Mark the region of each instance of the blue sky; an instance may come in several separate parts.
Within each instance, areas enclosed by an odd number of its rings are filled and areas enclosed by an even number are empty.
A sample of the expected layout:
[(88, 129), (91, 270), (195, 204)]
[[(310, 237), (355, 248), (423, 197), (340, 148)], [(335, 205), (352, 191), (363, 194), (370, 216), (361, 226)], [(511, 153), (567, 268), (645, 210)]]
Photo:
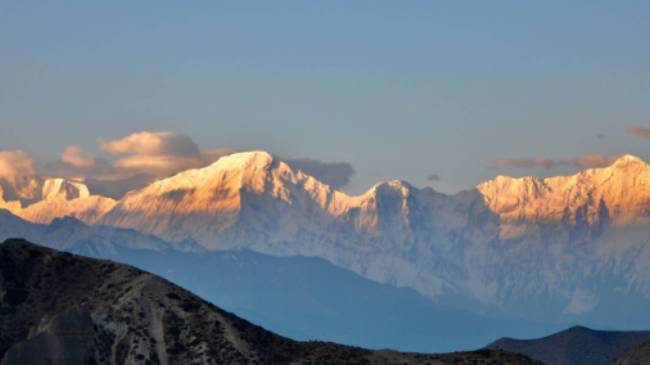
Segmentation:
[[(376, 181), (398, 178), (450, 192), (470, 187), (497, 174), (546, 175), (573, 172), (580, 167), (563, 162), (550, 168), (495, 165), (493, 161), (541, 158), (566, 161), (585, 154), (612, 155), (628, 151), (649, 159), (650, 141), (624, 131), (631, 126), (650, 127), (650, 2), (644, 1), (446, 1), (285, 1), (281, 2), (203, 1), (190, 2), (152, 1), (7, 1), (0, 2), (0, 150), (22, 149), (41, 162), (54, 159), (68, 144), (102, 155), (96, 140), (118, 138), (141, 130), (178, 132), (189, 136), (202, 148), (266, 149), (284, 156), (348, 162), (357, 170), (348, 191), (361, 192)], [(440, 181), (427, 181), (430, 174), (440, 175)]]

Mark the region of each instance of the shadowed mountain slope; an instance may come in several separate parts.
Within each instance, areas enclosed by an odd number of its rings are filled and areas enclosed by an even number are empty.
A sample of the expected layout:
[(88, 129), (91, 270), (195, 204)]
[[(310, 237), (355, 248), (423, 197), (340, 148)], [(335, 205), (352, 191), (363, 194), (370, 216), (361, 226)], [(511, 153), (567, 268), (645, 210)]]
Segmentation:
[[(33, 242), (47, 242), (47, 247), (85, 256), (125, 263), (161, 276), (219, 306), (275, 332), (299, 340), (322, 340), (369, 348), (388, 348), (404, 351), (429, 352), (444, 352), (476, 349), (498, 338), (506, 336), (527, 338), (538, 337), (556, 331), (566, 326), (538, 323), (520, 319), (495, 319), (460, 309), (435, 303), (409, 288), (399, 288), (373, 281), (319, 258), (311, 257), (275, 257), (249, 251), (185, 252), (174, 249), (164, 241), (131, 230), (100, 226), (88, 226), (72, 218), (58, 219), (48, 225), (29, 223), (4, 210), (0, 210), (0, 241), (12, 237), (21, 237)], [(188, 242), (185, 246), (189, 249), (196, 248)]]
[(153, 275), (128, 266), (106, 261), (85, 258), (37, 246), (22, 240), (9, 240), (0, 245), (0, 354), (2, 365), (23, 364), (297, 364), (490, 364), (518, 365), (537, 364), (525, 357), (498, 350), (483, 350), (475, 352), (440, 355), (405, 354), (388, 351), (373, 351), (320, 342), (301, 343), (276, 335), (222, 310), (178, 287)]
[(608, 365), (625, 350), (646, 341), (650, 340), (650, 331), (630, 331), (626, 332), (616, 331), (603, 331), (593, 330), (583, 327), (573, 327), (564, 331), (540, 339), (522, 340), (507, 338), (501, 339), (486, 347), (490, 349), (501, 349), (523, 354), (550, 365)]
[(630, 348), (626, 350), (620, 355), (617, 358), (613, 365), (641, 365), (650, 364), (650, 341), (648, 341), (636, 346)]
[[(404, 351), (443, 352), (476, 349), (500, 337), (531, 337), (540, 336), (557, 331), (565, 326), (537, 323), (520, 319), (495, 319), (460, 309), (434, 303), (410, 288), (398, 288), (366, 279), (353, 272), (336, 266), (320, 258), (306, 257), (274, 257), (249, 251), (185, 252), (140, 250), (124, 252), (120, 255), (99, 257), (126, 263), (159, 275), (199, 295), (203, 298), (280, 334), (302, 340), (316, 339), (372, 348), (390, 348)], [(92, 252), (74, 251), (79, 254), (93, 256)]]

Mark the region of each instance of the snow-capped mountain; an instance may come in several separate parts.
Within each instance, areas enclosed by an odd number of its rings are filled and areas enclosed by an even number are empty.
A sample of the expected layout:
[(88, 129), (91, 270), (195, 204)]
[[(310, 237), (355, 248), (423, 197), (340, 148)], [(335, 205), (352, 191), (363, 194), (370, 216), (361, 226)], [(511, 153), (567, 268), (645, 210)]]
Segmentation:
[(650, 260), (647, 219), (650, 196), (650, 167), (636, 157), (625, 154), (610, 167), (586, 170), (573, 176), (542, 179), (498, 177), (479, 186), (474, 190), (451, 196), (438, 193), (429, 188), (418, 189), (401, 180), (379, 183), (363, 194), (354, 197), (337, 191), (265, 152), (255, 151), (226, 156), (206, 168), (189, 170), (128, 194), (102, 220), (103, 224), (134, 229), (173, 241), (192, 239), (210, 250), (246, 248), (274, 255), (301, 255), (322, 257), (377, 281), (415, 288), (435, 300), (452, 301), (462, 298), (488, 306), (524, 313), (551, 309), (562, 316), (581, 315), (613, 306), (612, 296), (650, 298), (650, 271), (645, 264)]
[[(62, 202), (53, 212), (68, 212), (87, 222), (135, 230), (155, 235), (176, 245), (196, 242), (208, 250), (247, 249), (278, 256), (302, 255), (320, 257), (379, 282), (414, 288), (434, 300), (540, 318), (606, 318), (613, 323), (634, 326), (629, 308), (650, 304), (650, 225), (648, 221), (650, 198), (650, 166), (634, 156), (624, 155), (609, 167), (584, 170), (576, 175), (543, 179), (499, 177), (479, 185), (476, 189), (449, 196), (429, 188), (419, 189), (403, 181), (378, 183), (363, 195), (351, 196), (336, 190), (266, 152), (254, 151), (229, 155), (204, 168), (188, 170), (129, 193), (118, 202), (92, 203), (95, 214), (88, 218), (75, 208), (74, 202), (91, 197), (72, 194), (73, 200), (42, 199)], [(27, 220), (38, 216), (22, 214)]]
[[(117, 203), (113, 199), (91, 194), (87, 186), (83, 182), (58, 178), (43, 178), (35, 177), (30, 179), (28, 183), (19, 188), (14, 184), (0, 183), (0, 208), (4, 208), (21, 217), (31, 222), (47, 224), (58, 218), (71, 216), (89, 224), (94, 224)], [(12, 201), (9, 197), (13, 197)]]
[(321, 231), (343, 210), (348, 199), (343, 193), (337, 192), (312, 177), (291, 169), (287, 164), (276, 159), (266, 152), (251, 152), (231, 155), (220, 159), (208, 167), (186, 171), (172, 177), (157, 181), (142, 189), (128, 194), (101, 220), (104, 224), (141, 230), (173, 241), (191, 238), (212, 249), (237, 247), (243, 243), (282, 241), (295, 238), (303, 231)]
[(608, 168), (589, 169), (572, 176), (564, 176), (541, 179), (535, 177), (513, 178), (500, 176), (476, 187), (484, 197), (485, 205), (500, 218), (501, 234), (502, 238), (514, 238), (529, 231), (531, 225), (557, 224), (575, 226), (583, 224), (590, 226), (598, 226), (610, 223), (619, 226), (642, 223), (647, 223), (650, 218), (650, 169), (644, 161), (631, 155), (624, 155)]
[[(103, 224), (136, 229), (174, 241), (191, 237), (211, 250), (254, 245), (269, 246), (278, 245), (311, 235), (323, 242), (343, 239), (357, 241), (379, 240), (395, 242), (412, 239), (416, 230), (425, 230), (456, 223), (463, 209), (453, 209), (458, 203), (452, 198), (436, 193), (430, 189), (420, 190), (402, 181), (379, 183), (360, 196), (350, 196), (334, 189), (265, 152), (253, 151), (224, 157), (208, 167), (186, 171), (175, 176), (158, 181), (140, 190), (129, 193), (102, 220)], [(285, 248), (291, 251), (301, 248), (290, 245)]]
[(13, 214), (7, 210), (0, 209), (0, 240), (18, 237), (36, 241), (48, 242), (50, 247), (61, 250), (73, 251), (82, 254), (111, 258), (125, 251), (134, 252), (140, 250), (159, 252), (170, 251), (201, 251), (200, 246), (186, 242), (172, 245), (154, 236), (143, 234), (133, 230), (97, 225), (88, 225), (72, 217), (57, 218), (48, 224), (40, 224), (27, 221)]

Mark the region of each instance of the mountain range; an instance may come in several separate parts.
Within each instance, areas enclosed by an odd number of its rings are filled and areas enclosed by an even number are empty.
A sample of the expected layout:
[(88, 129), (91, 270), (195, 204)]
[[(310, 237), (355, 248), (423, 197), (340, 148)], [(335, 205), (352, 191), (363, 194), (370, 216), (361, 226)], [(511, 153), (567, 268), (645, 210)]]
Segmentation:
[(33, 242), (44, 242), (48, 247), (90, 257), (106, 259), (129, 264), (161, 276), (219, 306), (282, 335), (299, 340), (323, 340), (376, 349), (387, 348), (420, 352), (446, 352), (479, 348), (501, 336), (524, 337), (540, 336), (558, 330), (563, 326), (506, 318), (494, 319), (465, 310), (434, 303), (414, 290), (375, 282), (320, 258), (299, 256), (285, 257), (270, 256), (246, 250), (206, 251), (194, 246), (184, 246), (182, 251), (161, 240), (131, 230), (102, 226), (89, 226), (71, 217), (58, 219), (47, 225), (30, 223), (5, 211), (0, 211), (0, 241), (15, 236), (24, 237)]
[(213, 305), (163, 279), (131, 267), (108, 261), (90, 259), (37, 246), (22, 240), (10, 240), (0, 244), (0, 359), (1, 365), (32, 364), (58, 364), (75, 365), (98, 364), (355, 364), (415, 364), (534, 365), (539, 363), (524, 356), (500, 350), (489, 350), (441, 355), (430, 355), (389, 351), (374, 351), (322, 342), (296, 342), (269, 332)]
[[(609, 365), (616, 361), (620, 363), (634, 356), (638, 357), (642, 346), (650, 340), (650, 331), (631, 331), (627, 332), (594, 330), (584, 327), (576, 326), (566, 330), (541, 338), (525, 340), (520, 340), (509, 338), (503, 338), (487, 346), (488, 349), (500, 349), (523, 354), (546, 364), (561, 365)], [(638, 365), (644, 364), (648, 362), (639, 362)]]
[(87, 224), (90, 230), (124, 228), (177, 250), (248, 250), (274, 256), (300, 256), (318, 257), (372, 280), (394, 286), (414, 289), (435, 303), (454, 306), (497, 317), (520, 318), (553, 323), (574, 323), (626, 329), (650, 327), (650, 316), (646, 309), (650, 304), (650, 251), (648, 218), (650, 210), (650, 166), (637, 157), (625, 154), (608, 167), (588, 169), (575, 175), (542, 179), (534, 177), (515, 178), (499, 177), (481, 184), (474, 189), (451, 195), (439, 193), (430, 188), (419, 189), (404, 181), (380, 182), (361, 195), (351, 196), (335, 189), (266, 152), (252, 151), (226, 155), (207, 167), (185, 171), (130, 192), (117, 201), (82, 193), (49, 198), (43, 192), (44, 183), (32, 185), (40, 188), (42, 199), (37, 199), (38, 194), (23, 194), (22, 200), (11, 200), (11, 194), (5, 194), (3, 205), (15, 214), (33, 222), (47, 223), (56, 218), (74, 216)]

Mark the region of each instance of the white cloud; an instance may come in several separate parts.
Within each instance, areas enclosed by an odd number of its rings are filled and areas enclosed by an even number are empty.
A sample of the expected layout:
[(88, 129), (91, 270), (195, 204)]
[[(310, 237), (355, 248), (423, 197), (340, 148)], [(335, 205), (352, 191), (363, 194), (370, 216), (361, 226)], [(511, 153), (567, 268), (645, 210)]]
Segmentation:
[(197, 146), (192, 139), (187, 136), (168, 131), (156, 132), (143, 131), (143, 132), (134, 133), (124, 137), (103, 142), (100, 146), (104, 150), (113, 154), (128, 154), (154, 156), (168, 155), (179, 156), (199, 156), (200, 152)]
[(626, 127), (626, 132), (630, 134), (632, 134), (644, 139), (650, 139), (650, 128), (639, 126), (632, 126), (627, 128)]
[(120, 138), (103, 142), (99, 146), (107, 152), (118, 155), (128, 155), (114, 162), (115, 167), (123, 171), (140, 174), (146, 174), (156, 177), (167, 176), (189, 168), (201, 167), (204, 163), (202, 154), (192, 139), (184, 135), (168, 131), (156, 132), (143, 131)]
[(84, 168), (85, 167), (89, 167), (95, 165), (96, 161), (95, 156), (91, 153), (81, 150), (78, 146), (70, 145), (61, 153), (60, 158), (61, 161), (68, 164), (72, 166)]
[(568, 304), (564, 309), (562, 313), (573, 315), (578, 315), (586, 313), (592, 310), (599, 304), (600, 300), (598, 296), (587, 290), (583, 289), (576, 289), (572, 294)]
[[(142, 131), (119, 138), (100, 142), (99, 147), (110, 154), (117, 155), (117, 159), (111, 162), (73, 145), (66, 147), (57, 160), (42, 165), (37, 172), (33, 160), (22, 151), (4, 152), (0, 157), (0, 178), (6, 175), (5, 180), (10, 181), (13, 187), (19, 176), (41, 176), (83, 179), (93, 194), (98, 194), (118, 199), (131, 190), (138, 189), (157, 179), (166, 177), (190, 168), (198, 168), (211, 164), (220, 158), (238, 152), (228, 148), (199, 149), (195, 142), (187, 136), (168, 131), (160, 132)], [(346, 186), (355, 172), (350, 164), (343, 162), (325, 162), (313, 159), (283, 159), (293, 167), (302, 170), (336, 189)]]
[(560, 159), (552, 159), (541, 157), (537, 158), (503, 159), (493, 161), (493, 165), (499, 167), (533, 168), (542, 168), (549, 169), (558, 166), (569, 166), (583, 168), (591, 168), (608, 166), (615, 162), (621, 155), (619, 154), (610, 155), (598, 154), (584, 154), (578, 156)]
[(38, 183), (36, 176), (35, 164), (28, 154), (21, 150), (14, 151), (0, 151), (0, 185), (3, 191), (3, 195), (4, 200), (13, 200), (23, 198), (27, 199), (34, 198), (37, 193)]

